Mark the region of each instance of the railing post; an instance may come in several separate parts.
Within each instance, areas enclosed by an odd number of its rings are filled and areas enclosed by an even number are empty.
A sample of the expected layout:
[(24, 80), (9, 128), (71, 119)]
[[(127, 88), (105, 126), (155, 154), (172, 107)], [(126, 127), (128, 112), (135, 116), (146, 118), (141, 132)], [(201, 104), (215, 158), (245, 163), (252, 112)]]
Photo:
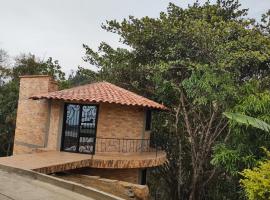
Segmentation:
[(120, 143), (121, 145), (121, 141), (122, 140), (118, 139), (119, 145), (119, 154), (121, 152), (121, 148)]
[(157, 158), (157, 152), (158, 154), (157, 148), (157, 144), (156, 133), (154, 133), (154, 140), (155, 146), (156, 156)]
[(158, 153), (157, 147), (156, 140), (155, 143), (156, 156), (157, 158), (157, 151)]

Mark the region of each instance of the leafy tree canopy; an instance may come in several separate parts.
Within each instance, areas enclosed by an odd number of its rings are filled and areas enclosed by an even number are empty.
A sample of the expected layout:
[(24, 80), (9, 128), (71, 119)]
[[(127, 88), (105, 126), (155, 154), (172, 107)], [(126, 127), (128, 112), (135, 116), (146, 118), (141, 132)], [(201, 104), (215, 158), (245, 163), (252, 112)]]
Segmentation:
[[(237, 125), (234, 131), (222, 114), (225, 111), (242, 109), (245, 114), (257, 113), (249, 116), (267, 115), (268, 104), (263, 100), (269, 98), (268, 90), (270, 63), (270, 49), (268, 14), (263, 16), (262, 22), (247, 18), (247, 9), (241, 9), (238, 0), (218, 0), (214, 5), (207, 2), (203, 4), (195, 3), (184, 9), (170, 3), (166, 12), (161, 12), (158, 18), (143, 17), (139, 18), (132, 16), (119, 22), (115, 20), (108, 21), (101, 27), (107, 31), (119, 35), (122, 43), (129, 48), (113, 48), (107, 43), (101, 43), (98, 51), (94, 51), (86, 45), (84, 45), (86, 52), (84, 60), (98, 67), (100, 78), (112, 82), (166, 104), (172, 110), (168, 113), (157, 114), (160, 123), (156, 123), (154, 130), (161, 130), (174, 136), (178, 143), (172, 142), (168, 144), (173, 151), (168, 151), (169, 163), (163, 170), (164, 177), (176, 177), (177, 184), (166, 186), (171, 188), (171, 198), (176, 199), (182, 196), (190, 199), (207, 198), (218, 199), (210, 192), (219, 190), (226, 196), (232, 195), (225, 191), (230, 187), (222, 187), (221, 183), (234, 181), (234, 178), (230, 179), (223, 173), (224, 167), (219, 167), (220, 159), (213, 168), (210, 162), (211, 157), (220, 155), (226, 150), (233, 150), (224, 154), (237, 156), (236, 161), (244, 154), (246, 159), (257, 159), (261, 154), (256, 150), (263, 138), (257, 138), (256, 142), (252, 141), (251, 132), (242, 138), (243, 141), (247, 140), (254, 143), (251, 149), (240, 140), (247, 130)], [(238, 165), (233, 165), (233, 169), (237, 171), (247, 166), (248, 161)], [(248, 107), (253, 100), (258, 102), (253, 108)], [(242, 151), (238, 152), (237, 143), (243, 144)], [(231, 184), (238, 191), (238, 180)], [(225, 179), (217, 184), (209, 184), (220, 179)], [(269, 143), (269, 138), (264, 138), (264, 141)], [(230, 148), (226, 148), (230, 141)], [(171, 182), (167, 180), (164, 184)], [(252, 154), (257, 154), (254, 158)]]
[[(6, 52), (2, 53), (0, 52), (0, 70), (0, 79), (2, 84), (0, 84), (0, 138), (1, 142), (0, 147), (0, 155), (9, 155), (11, 152), (10, 144), (12, 147), (12, 139), (14, 134), (15, 128), (16, 118), (16, 114), (19, 92), (19, 76), (26, 75), (52, 75), (55, 79), (59, 80), (63, 80), (65, 75), (57, 61), (53, 61), (53, 59), (49, 58), (46, 60), (41, 60), (37, 58), (32, 54), (22, 55), (16, 58), (14, 65), (10, 65), (7, 61), (8, 56)], [(8, 149), (9, 148), (9, 152), (6, 152)]]
[(16, 79), (15, 80), (19, 78), (19, 76), (26, 75), (50, 75), (56, 79), (59, 80), (64, 80), (65, 73), (61, 70), (61, 67), (56, 59), (54, 62), (53, 60), (50, 56), (47, 60), (41, 60), (34, 55), (33, 54), (29, 54), (27, 55), (23, 54), (17, 58), (15, 64), (10, 71), (10, 75), (12, 79)]

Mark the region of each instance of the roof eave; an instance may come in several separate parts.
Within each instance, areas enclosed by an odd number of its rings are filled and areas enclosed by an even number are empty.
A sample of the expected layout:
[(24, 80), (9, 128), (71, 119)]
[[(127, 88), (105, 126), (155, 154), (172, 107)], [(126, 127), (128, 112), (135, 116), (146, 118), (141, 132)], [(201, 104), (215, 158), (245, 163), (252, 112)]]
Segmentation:
[(48, 99), (46, 100), (53, 100), (70, 101), (82, 102), (89, 103), (104, 103), (115, 104), (129, 106), (133, 106), (142, 107), (154, 110), (165, 111), (169, 111), (169, 109), (165, 106), (161, 104), (157, 106), (151, 106), (136, 104), (125, 104), (116, 102), (102, 101), (97, 101), (81, 99), (76, 100), (72, 99), (60, 98), (49, 97), (43, 96), (32, 96), (28, 98), (34, 100)]

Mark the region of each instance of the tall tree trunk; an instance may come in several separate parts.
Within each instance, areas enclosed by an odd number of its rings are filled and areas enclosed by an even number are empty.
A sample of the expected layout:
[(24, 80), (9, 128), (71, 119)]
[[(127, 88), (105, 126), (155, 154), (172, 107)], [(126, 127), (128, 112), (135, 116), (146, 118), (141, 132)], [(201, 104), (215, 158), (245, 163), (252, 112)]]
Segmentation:
[(182, 176), (182, 153), (181, 138), (178, 132), (179, 115), (181, 109), (181, 105), (180, 102), (176, 110), (175, 117), (175, 132), (176, 136), (178, 139), (178, 149), (179, 153), (178, 164), (179, 165), (178, 168), (178, 185), (177, 189), (178, 197), (180, 200), (182, 199), (181, 196), (181, 192)]
[(198, 197), (199, 193), (198, 191), (199, 189), (199, 175), (196, 168), (193, 173), (191, 187), (191, 191), (189, 196), (189, 200), (197, 200), (199, 199), (199, 195)]

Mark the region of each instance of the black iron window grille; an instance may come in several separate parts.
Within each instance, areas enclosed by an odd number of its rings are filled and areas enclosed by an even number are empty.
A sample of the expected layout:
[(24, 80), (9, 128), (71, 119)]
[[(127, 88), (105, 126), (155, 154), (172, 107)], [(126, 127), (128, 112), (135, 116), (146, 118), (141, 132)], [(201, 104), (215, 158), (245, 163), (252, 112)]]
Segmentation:
[(62, 144), (61, 149), (64, 151), (85, 153), (94, 154), (95, 150), (95, 144), (96, 134), (98, 109), (98, 105), (90, 105), (70, 104), (66, 104), (65, 107), (64, 118), (63, 129)]

